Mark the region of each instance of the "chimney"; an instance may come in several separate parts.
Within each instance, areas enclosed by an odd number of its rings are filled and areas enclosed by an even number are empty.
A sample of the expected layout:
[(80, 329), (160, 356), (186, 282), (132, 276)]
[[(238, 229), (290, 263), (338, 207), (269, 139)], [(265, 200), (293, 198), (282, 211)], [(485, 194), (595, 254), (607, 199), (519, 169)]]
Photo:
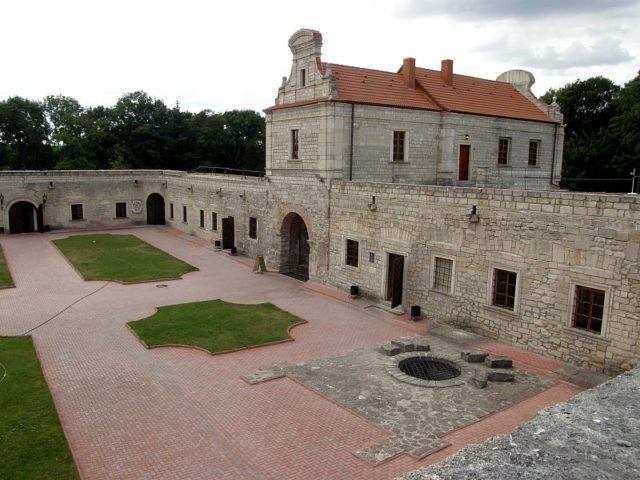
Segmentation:
[(443, 82), (447, 85), (451, 86), (453, 82), (453, 60), (449, 59), (441, 60), (441, 78)]
[(415, 80), (416, 76), (415, 67), (415, 58), (408, 57), (410, 58), (404, 58), (403, 62), (402, 73), (404, 82), (407, 86), (411, 88), (415, 88)]

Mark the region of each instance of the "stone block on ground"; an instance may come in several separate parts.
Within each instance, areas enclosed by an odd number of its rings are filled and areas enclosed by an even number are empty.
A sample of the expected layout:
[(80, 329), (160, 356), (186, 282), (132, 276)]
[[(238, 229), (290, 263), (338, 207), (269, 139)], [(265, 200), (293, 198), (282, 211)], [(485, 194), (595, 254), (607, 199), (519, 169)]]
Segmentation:
[(426, 344), (416, 343), (415, 346), (415, 351), (420, 351), (425, 352), (430, 351), (430, 345)]
[(515, 377), (513, 371), (495, 370), (489, 370), (486, 374), (487, 380), (493, 382), (509, 382), (513, 381)]
[(397, 340), (393, 340), (391, 343), (397, 346), (401, 349), (402, 352), (410, 352), (415, 351), (415, 343), (413, 340), (403, 339), (399, 339)]
[(398, 346), (393, 344), (385, 344), (380, 347), (380, 351), (385, 355), (390, 356), (394, 356), (399, 354), (402, 353), (402, 349)]
[(461, 359), (469, 363), (483, 363), (488, 355), (487, 353), (480, 351), (461, 351)]
[(469, 379), (469, 384), (475, 388), (481, 389), (486, 387), (488, 381), (486, 372), (482, 371), (475, 371), (473, 375)]
[(496, 356), (490, 355), (485, 358), (485, 365), (490, 368), (512, 368), (512, 360), (510, 357), (502, 356)]

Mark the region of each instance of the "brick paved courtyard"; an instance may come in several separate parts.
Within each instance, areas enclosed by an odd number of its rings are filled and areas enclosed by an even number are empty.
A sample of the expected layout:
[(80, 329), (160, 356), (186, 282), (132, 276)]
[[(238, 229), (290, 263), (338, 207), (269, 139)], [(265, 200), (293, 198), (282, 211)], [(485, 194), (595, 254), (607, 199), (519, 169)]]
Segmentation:
[[(494, 434), (504, 433), (532, 417), (541, 408), (570, 398), (580, 389), (555, 381), (548, 390), (441, 438), (451, 446), (419, 461), (403, 454), (374, 467), (353, 453), (391, 437), (391, 433), (287, 377), (250, 386), (241, 376), (283, 362), (302, 362), (374, 346), (394, 338), (426, 332), (426, 325), (390, 315), (324, 294), (332, 289), (308, 285), (278, 274), (254, 274), (245, 262), (211, 250), (207, 243), (162, 226), (113, 231), (134, 235), (201, 269), (179, 280), (123, 286), (112, 282), (84, 282), (49, 241), (67, 235), (59, 233), (0, 236), (16, 288), (0, 291), (0, 335), (18, 335), (31, 332), (64, 429), (79, 470), (83, 479), (179, 478), (198, 479), (390, 479), (403, 472), (440, 460), (468, 443), (481, 441)], [(310, 322), (292, 329), (293, 342), (215, 356), (187, 348), (144, 349), (124, 324), (151, 315), (156, 306), (220, 298), (237, 303), (270, 302)], [(561, 365), (529, 353), (486, 340), (473, 346), (495, 353), (506, 352), (514, 358), (516, 366), (559, 380), (552, 371)]]

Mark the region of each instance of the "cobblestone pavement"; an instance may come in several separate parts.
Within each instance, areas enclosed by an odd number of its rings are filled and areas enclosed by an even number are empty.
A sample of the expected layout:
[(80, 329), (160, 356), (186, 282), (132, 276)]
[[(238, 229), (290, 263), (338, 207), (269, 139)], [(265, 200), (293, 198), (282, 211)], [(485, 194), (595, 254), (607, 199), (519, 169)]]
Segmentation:
[[(209, 244), (164, 226), (115, 230), (113, 234), (132, 234), (201, 269), (179, 280), (123, 286), (112, 282), (84, 282), (49, 241), (69, 234), (0, 235), (0, 239), (17, 288), (0, 291), (0, 335), (17, 335), (31, 332), (69, 444), (83, 479), (122, 479), (143, 478), (166, 479), (387, 479), (430, 462), (402, 455), (375, 467), (352, 453), (392, 437), (392, 433), (288, 377), (251, 386), (240, 377), (282, 362), (298, 363), (370, 348), (392, 339), (424, 332), (425, 326), (362, 307), (362, 303), (340, 301), (327, 295), (332, 289), (308, 285), (275, 273), (257, 275), (243, 262), (211, 250)], [(294, 342), (214, 356), (188, 348), (145, 349), (125, 327), (125, 323), (151, 315), (157, 306), (218, 298), (239, 303), (270, 302), (309, 321), (291, 331)], [(539, 409), (575, 395), (576, 389), (557, 391), (552, 386), (553, 395), (534, 397), (523, 411), (508, 408), (489, 417), (497, 425), (460, 437), (459, 446), (481, 439), (500, 427), (502, 415), (510, 415), (513, 426), (529, 418)], [(500, 345), (489, 342), (484, 347), (500, 349)]]

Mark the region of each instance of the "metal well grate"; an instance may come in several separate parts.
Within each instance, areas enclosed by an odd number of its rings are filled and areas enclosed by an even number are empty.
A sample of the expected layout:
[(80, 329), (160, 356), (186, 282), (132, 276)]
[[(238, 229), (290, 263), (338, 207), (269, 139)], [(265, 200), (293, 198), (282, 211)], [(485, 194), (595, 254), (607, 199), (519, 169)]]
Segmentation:
[(412, 357), (401, 361), (398, 365), (399, 369), (405, 374), (419, 379), (435, 381), (452, 379), (460, 376), (461, 372), (454, 364), (441, 359), (425, 357)]

